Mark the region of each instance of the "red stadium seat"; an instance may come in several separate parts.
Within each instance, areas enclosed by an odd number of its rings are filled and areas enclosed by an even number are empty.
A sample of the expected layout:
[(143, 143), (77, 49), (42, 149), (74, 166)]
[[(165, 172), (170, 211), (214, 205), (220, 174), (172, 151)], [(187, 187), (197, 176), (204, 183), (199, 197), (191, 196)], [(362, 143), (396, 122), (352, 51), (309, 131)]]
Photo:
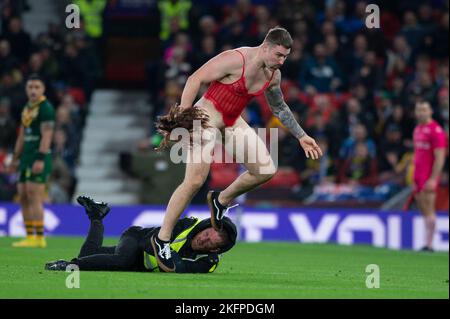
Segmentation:
[(437, 193), (436, 204), (436, 210), (441, 211), (447, 211), (448, 213), (449, 207), (449, 190), (448, 186), (440, 186), (438, 189)]
[(286, 188), (290, 189), (301, 184), (300, 178), (298, 172), (291, 168), (283, 167), (284, 168), (279, 168), (278, 170), (272, 178), (266, 183), (261, 186), (264, 188)]

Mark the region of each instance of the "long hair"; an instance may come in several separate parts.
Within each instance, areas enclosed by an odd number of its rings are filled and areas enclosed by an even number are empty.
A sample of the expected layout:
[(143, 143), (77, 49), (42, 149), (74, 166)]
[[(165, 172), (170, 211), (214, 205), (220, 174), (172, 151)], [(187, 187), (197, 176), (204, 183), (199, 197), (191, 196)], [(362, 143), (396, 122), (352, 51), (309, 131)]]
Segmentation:
[(170, 135), (172, 131), (176, 128), (184, 128), (190, 132), (191, 136), (191, 140), (192, 142), (193, 124), (195, 120), (201, 121), (201, 127), (204, 129), (210, 128), (209, 121), (209, 116), (204, 110), (200, 108), (195, 106), (187, 108), (183, 108), (175, 104), (166, 115), (158, 117), (155, 125), (157, 132), (163, 136), (163, 139), (160, 144), (155, 150), (157, 151), (161, 151), (168, 147), (170, 140)]

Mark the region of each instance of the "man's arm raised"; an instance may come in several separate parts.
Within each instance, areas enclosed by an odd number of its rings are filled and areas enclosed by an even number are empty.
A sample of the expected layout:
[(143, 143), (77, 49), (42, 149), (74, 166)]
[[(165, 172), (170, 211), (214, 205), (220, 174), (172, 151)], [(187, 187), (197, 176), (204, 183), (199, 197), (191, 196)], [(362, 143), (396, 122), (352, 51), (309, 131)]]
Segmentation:
[(296, 120), (289, 107), (285, 102), (283, 96), (280, 86), (281, 80), (281, 73), (278, 69), (270, 86), (265, 92), (266, 99), (272, 112), (281, 122), (299, 141), (305, 152), (306, 157), (308, 158), (311, 156), (314, 160), (322, 156), (322, 151), (315, 141), (315, 140), (308, 136)]

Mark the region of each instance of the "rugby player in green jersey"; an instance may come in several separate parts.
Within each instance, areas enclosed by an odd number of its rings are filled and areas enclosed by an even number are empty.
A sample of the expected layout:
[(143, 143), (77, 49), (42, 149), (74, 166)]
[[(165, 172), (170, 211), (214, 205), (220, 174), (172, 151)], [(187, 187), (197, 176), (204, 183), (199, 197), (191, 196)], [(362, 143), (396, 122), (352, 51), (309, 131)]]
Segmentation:
[(55, 117), (55, 112), (54, 108), (44, 95), (45, 91), (45, 85), (43, 80), (37, 75), (32, 75), (27, 79), (26, 86), (26, 93), (28, 98), (28, 102), (25, 106), (22, 112), (21, 124), (14, 151), (13, 159), (11, 164), (10, 171), (18, 170), (19, 174), (18, 191), (23, 218), (26, 230), (26, 238), (20, 241), (13, 243), (13, 247), (46, 247), (46, 243), (44, 235), (44, 214), (43, 203), (45, 195), (45, 187), (52, 168), (51, 149), (51, 143), (54, 129)]

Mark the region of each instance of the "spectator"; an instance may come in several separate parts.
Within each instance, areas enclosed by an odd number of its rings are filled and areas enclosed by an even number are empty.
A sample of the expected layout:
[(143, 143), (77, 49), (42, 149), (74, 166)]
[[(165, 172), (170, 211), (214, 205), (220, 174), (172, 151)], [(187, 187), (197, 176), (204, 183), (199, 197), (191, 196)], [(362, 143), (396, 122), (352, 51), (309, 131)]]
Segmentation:
[(402, 133), (401, 128), (397, 125), (392, 123), (387, 126), (380, 147), (384, 152), (379, 152), (380, 156), (378, 161), (379, 165), (378, 167), (381, 174), (380, 177), (380, 181), (388, 181), (393, 182), (397, 184), (402, 184), (403, 177), (398, 175), (395, 168), (399, 165), (401, 160), (407, 149), (404, 144), (402, 140)]
[(3, 74), (4, 72), (19, 68), (19, 61), (16, 57), (12, 55), (9, 42), (6, 40), (0, 40), (0, 74)]
[(269, 121), (267, 127), (268, 129), (273, 128), (278, 128), (278, 142), (279, 160), (278, 165), (281, 167), (291, 167), (295, 169), (300, 172), (302, 167), (301, 164), (303, 156), (302, 150), (298, 146), (298, 140), (290, 134), (287, 130), (281, 123), (278, 118), (272, 117)]
[(352, 157), (348, 158), (344, 161), (339, 174), (340, 178), (339, 179), (341, 183), (349, 183), (355, 185), (374, 186), (377, 182), (377, 168), (376, 159), (370, 155), (368, 144), (363, 142), (357, 142), (352, 145), (351, 153), (355, 154)]
[(8, 97), (10, 101), (11, 109), (10, 108), (11, 115), (14, 121), (19, 122), (21, 115), (21, 106), (25, 104), (27, 100), (26, 96), (23, 93), (23, 87), (21, 82), (22, 76), (20, 72), (16, 70), (3, 73), (0, 80), (0, 97)]
[(446, 132), (447, 136), (449, 136), (449, 92), (448, 88), (442, 88), (439, 93), (438, 96), (437, 117), (438, 121), (443, 127)]
[(15, 145), (16, 135), (16, 123), (12, 119), (10, 115), (10, 100), (6, 97), (0, 98), (0, 148), (11, 153)]
[(233, 43), (233, 46), (238, 47), (256, 43), (253, 41), (245, 34), (245, 30), (243, 25), (241, 22), (237, 21), (236, 22), (230, 23), (227, 27), (223, 29), (223, 35), (224, 43)]
[(164, 62), (168, 62), (172, 58), (174, 49), (179, 48), (186, 52), (186, 56), (189, 56), (192, 52), (193, 50), (192, 45), (190, 41), (190, 38), (186, 33), (180, 32), (173, 36), (174, 37), (173, 41), (170, 46), (168, 46), (164, 52)]
[(30, 74), (38, 74), (44, 77), (46, 77), (46, 74), (43, 74), (42, 68), (43, 64), (43, 59), (40, 53), (36, 52), (38, 53), (35, 53), (31, 54), (28, 65)]
[(392, 100), (396, 103), (403, 105), (406, 105), (408, 101), (408, 98), (405, 85), (405, 81), (403, 77), (395, 77), (392, 82), (392, 87), (390, 92), (392, 96)]
[[(77, 148), (79, 144), (80, 138), (79, 132), (76, 126), (73, 122), (70, 115), (70, 109), (66, 107), (59, 107), (56, 112), (56, 123), (55, 138), (55, 142), (62, 142), (56, 146), (60, 146), (55, 148), (55, 152), (61, 153), (61, 157), (63, 157), (65, 161), (71, 170), (74, 170), (75, 166), (76, 155), (78, 152)], [(62, 134), (60, 133), (61, 129), (64, 133), (64, 138), (60, 136)], [(57, 137), (57, 131), (59, 132)]]
[(51, 204), (52, 203), (58, 204), (70, 202), (71, 196), (69, 193), (72, 186), (73, 181), (70, 170), (64, 160), (58, 156), (54, 156), (52, 166), (52, 171), (49, 178), (49, 189), (48, 191)]
[(160, 38), (163, 42), (167, 40), (173, 35), (172, 31), (175, 29), (183, 30), (187, 30), (189, 27), (189, 12), (192, 6), (192, 2), (188, 0), (162, 0), (158, 2), (158, 7), (160, 12), (161, 18), (161, 25)]
[(434, 45), (432, 51), (432, 55), (437, 58), (442, 59), (448, 57), (449, 49), (449, 45), (448, 41), (449, 35), (449, 11), (443, 13), (439, 22), (439, 26), (433, 34), (433, 41)]
[[(326, 94), (316, 94), (310, 102), (308, 113), (314, 117), (317, 113), (321, 116), (326, 124), (329, 123), (335, 112), (335, 106), (331, 103), (330, 96)], [(312, 124), (314, 120), (311, 116), (309, 116), (306, 122), (307, 127)]]
[(7, 158), (12, 155), (8, 155), (8, 152), (0, 146), (0, 202), (5, 201), (12, 201), (16, 191), (15, 178), (15, 174), (8, 174), (6, 171), (7, 162), (11, 159)]
[(368, 44), (367, 39), (364, 34), (357, 34), (353, 41), (353, 49), (348, 52), (347, 57), (344, 59), (346, 67), (345, 68), (348, 74), (351, 74), (358, 70), (363, 66), (364, 62), (364, 58), (368, 50)]
[(59, 71), (59, 67), (58, 62), (55, 56), (50, 47), (46, 45), (47, 46), (42, 46), (40, 50), (39, 49), (39, 53), (42, 59), (42, 73), (48, 77), (53, 79), (57, 78)]
[(322, 151), (323, 155), (317, 162), (311, 159), (306, 159), (304, 166), (301, 169), (301, 178), (302, 184), (301, 197), (305, 198), (312, 194), (315, 186), (318, 186), (323, 184), (335, 182), (336, 178), (336, 173), (335, 164), (333, 159), (329, 152), (329, 144), (328, 139), (324, 136), (319, 136), (316, 140)]
[(432, 105), (436, 105), (437, 90), (437, 86), (433, 82), (433, 80), (429, 73), (425, 71), (421, 71), (416, 73), (414, 78), (409, 85), (408, 90), (407, 88), (410, 98), (409, 103), (415, 103), (417, 99), (423, 99), (429, 101)]
[(103, 32), (103, 12), (105, 7), (107, 3), (107, 0), (97, 0), (93, 1), (85, 0), (76, 0), (75, 3), (79, 7), (81, 15), (83, 19), (84, 28), (88, 36), (94, 39), (98, 39), (102, 36)]
[(365, 8), (367, 7), (367, 3), (364, 1), (360, 1), (356, 2), (355, 7), (354, 14), (349, 16), (346, 15), (346, 2), (341, 0), (337, 0), (335, 5), (336, 7), (336, 12), (338, 17), (336, 21), (336, 26), (338, 30), (342, 33), (351, 37), (355, 33), (362, 29), (364, 26), (364, 20), (366, 15)]
[(407, 65), (406, 61), (400, 58), (394, 60), (392, 67), (389, 71), (386, 72), (387, 77), (386, 86), (388, 89), (392, 89), (394, 85), (394, 80), (399, 79), (402, 81), (402, 89), (404, 89), (405, 85), (405, 81), (406, 81), (411, 77), (412, 69), (412, 68)]
[(8, 28), (1, 37), (5, 38), (9, 42), (11, 47), (11, 51), (14, 56), (18, 58), (21, 63), (25, 63), (28, 61), (31, 51), (32, 45), (31, 38), (29, 34), (23, 30), (22, 24), (22, 20), (18, 17), (13, 17), (9, 22)]
[(301, 72), (302, 65), (304, 64), (305, 60), (304, 58), (303, 45), (302, 41), (298, 38), (294, 38), (291, 53), (288, 59), (285, 61), (282, 72), (283, 72), (283, 75), (286, 79), (296, 83), (298, 82), (298, 77)]
[(297, 0), (280, 0), (277, 7), (278, 11), (277, 17), (278, 15), (281, 25), (292, 26), (295, 21), (305, 21), (305, 23), (312, 24), (315, 22), (316, 12), (316, 6), (309, 1)]
[(337, 91), (343, 82), (343, 78), (337, 65), (335, 60), (331, 57), (327, 57), (326, 52), (326, 47), (321, 43), (314, 45), (314, 57), (307, 59), (300, 75), (300, 85), (307, 91), (311, 91), (326, 92)]
[(202, 39), (201, 43), (200, 50), (197, 51), (195, 58), (195, 65), (196, 70), (198, 68), (212, 58), (217, 54), (216, 41), (214, 37), (212, 36), (207, 36)]
[(340, 128), (340, 132), (339, 136), (344, 137), (349, 136), (355, 127), (361, 123), (366, 127), (370, 128), (369, 131), (372, 131), (372, 126), (375, 120), (369, 111), (363, 111), (360, 101), (354, 97), (350, 97), (347, 101), (344, 107), (339, 114), (338, 122)]
[(345, 139), (341, 147), (339, 154), (340, 159), (347, 160), (355, 156), (356, 156), (356, 144), (361, 143), (366, 145), (368, 154), (371, 158), (375, 158), (376, 154), (376, 147), (374, 142), (372, 139), (368, 138), (367, 129), (363, 124), (359, 123), (354, 126), (349, 137)]
[(403, 35), (408, 43), (412, 50), (416, 50), (420, 45), (422, 41), (424, 34), (424, 30), (418, 23), (416, 14), (412, 11), (406, 11), (403, 16), (404, 23), (402, 29), (401, 27), (400, 35)]
[(204, 38), (211, 36), (215, 38), (219, 45), (221, 43), (220, 38), (219, 28), (217, 23), (214, 17), (210, 15), (203, 15), (199, 20), (198, 26), (199, 30), (194, 36), (193, 34), (194, 43), (197, 48), (201, 47), (201, 43)]
[(392, 72), (392, 70), (398, 59), (405, 61), (408, 66), (412, 64), (413, 58), (413, 51), (407, 41), (405, 37), (401, 35), (397, 35), (394, 39), (393, 45), (392, 49), (387, 49), (387, 62), (386, 71), (388, 74)]
[(336, 30), (335, 25), (333, 21), (326, 20), (321, 24), (320, 28), (320, 32), (316, 34), (314, 39), (314, 43), (324, 43), (327, 36), (336, 36)]
[(186, 56), (186, 52), (181, 48), (177, 47), (173, 49), (172, 57), (166, 62), (165, 67), (164, 78), (167, 80), (172, 79), (176, 81), (177, 83), (181, 85), (185, 83), (192, 69), (191, 64), (187, 61)]
[(356, 71), (353, 75), (352, 83), (361, 83), (367, 87), (373, 90), (378, 90), (382, 87), (383, 76), (382, 71), (380, 67), (377, 63), (375, 52), (371, 51), (367, 51), (364, 56), (363, 65), (358, 69)]
[(384, 135), (385, 131), (389, 126), (394, 125), (399, 128), (401, 133), (402, 133), (403, 139), (405, 145), (412, 145), (412, 134), (415, 126), (415, 122), (406, 117), (404, 106), (397, 104), (394, 105), (391, 113), (387, 118), (385, 126)]
[(299, 88), (295, 85), (292, 85), (287, 88), (287, 91), (285, 95), (285, 100), (286, 102), (289, 106), (292, 111), (298, 114), (299, 118), (302, 119), (306, 118), (308, 114), (308, 105), (307, 105), (300, 100), (299, 95), (300, 97), (300, 92)]

